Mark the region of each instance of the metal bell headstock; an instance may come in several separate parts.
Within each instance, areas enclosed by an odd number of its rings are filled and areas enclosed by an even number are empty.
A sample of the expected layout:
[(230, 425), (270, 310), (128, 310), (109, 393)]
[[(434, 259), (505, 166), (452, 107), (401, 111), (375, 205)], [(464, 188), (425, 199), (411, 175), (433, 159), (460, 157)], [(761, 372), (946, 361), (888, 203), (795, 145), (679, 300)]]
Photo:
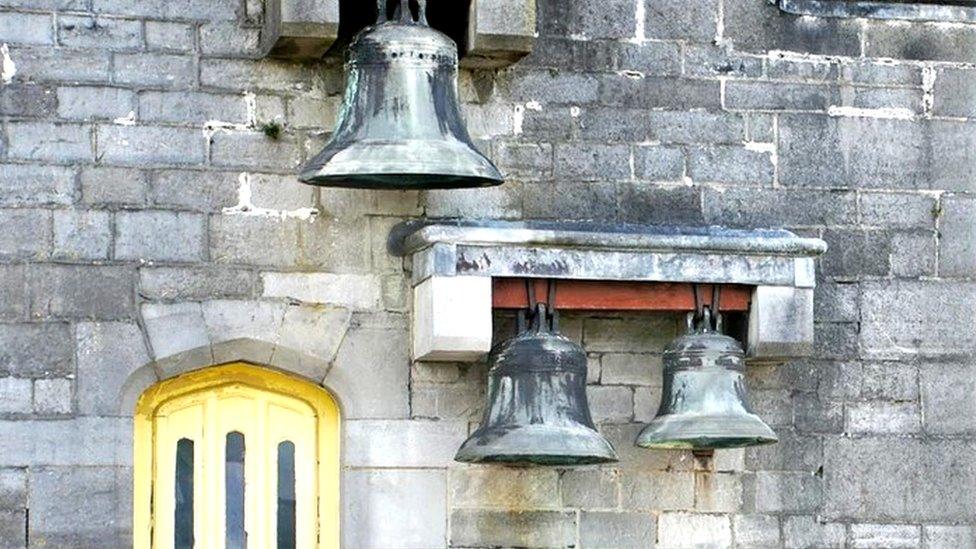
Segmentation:
[(580, 465), (617, 461), (617, 456), (612, 446), (596, 429), (591, 418), (586, 395), (587, 357), (579, 345), (558, 333), (558, 316), (554, 309), (540, 303), (535, 306), (530, 325), (520, 320), (518, 334), (496, 346), (490, 354), (489, 384), (486, 409), (481, 425), (463, 444), (455, 457), (456, 461), (472, 463), (497, 463), (529, 465)]
[(711, 310), (718, 311), (718, 295), (717, 290), (711, 307), (699, 307), (699, 314), (691, 313), (687, 319), (687, 332), (670, 343), (664, 351), (663, 395), (657, 415), (639, 434), (636, 445), (647, 448), (706, 450), (745, 447), (774, 443), (778, 440), (774, 432), (751, 409), (748, 403), (744, 375), (744, 352), (738, 341), (721, 333), (721, 316)]
[(393, 19), (387, 19), (387, 0), (379, 0), (377, 22), (357, 34), (347, 50), (345, 92), (335, 132), (323, 150), (303, 168), (299, 178), (304, 183), (321, 186), (385, 189), (427, 189), (489, 186), (502, 183), (502, 176), (491, 162), (475, 148), (464, 124), (460, 111), (457, 87), (458, 55), (456, 44), (446, 35), (428, 26), (426, 18), (426, 0), (418, 1), (418, 16), (414, 18), (408, 0), (401, 0)]

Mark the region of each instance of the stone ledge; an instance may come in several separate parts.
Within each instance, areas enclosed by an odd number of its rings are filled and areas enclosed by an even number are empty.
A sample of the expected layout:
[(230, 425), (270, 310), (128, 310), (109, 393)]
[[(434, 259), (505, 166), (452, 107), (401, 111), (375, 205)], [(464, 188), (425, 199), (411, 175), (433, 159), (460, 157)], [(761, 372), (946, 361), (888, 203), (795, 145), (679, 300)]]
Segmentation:
[(915, 3), (898, 3), (887, 1), (835, 0), (777, 0), (781, 10), (790, 14), (842, 18), (859, 18), (892, 19), (920, 21), (976, 23), (976, 7), (921, 2)]
[[(814, 259), (827, 250), (823, 240), (799, 237), (784, 230), (733, 230), (716, 227), (676, 227), (615, 225), (569, 222), (435, 221), (406, 222), (392, 229), (389, 244), (392, 254), (412, 257), (414, 294), (413, 353), (414, 360), (440, 361), (479, 360), (491, 347), (491, 277), (503, 277), (652, 282), (736, 284), (754, 287), (749, 317), (747, 354), (753, 360), (776, 361), (810, 354), (813, 342), (813, 317)], [(463, 311), (467, 322), (458, 321), (456, 311)]]

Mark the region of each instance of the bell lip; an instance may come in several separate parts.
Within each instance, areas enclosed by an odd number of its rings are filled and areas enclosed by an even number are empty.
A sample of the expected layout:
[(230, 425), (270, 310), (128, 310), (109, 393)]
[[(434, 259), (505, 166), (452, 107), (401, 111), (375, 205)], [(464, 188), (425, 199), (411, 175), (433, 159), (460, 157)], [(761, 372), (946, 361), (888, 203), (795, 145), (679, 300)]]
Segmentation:
[[(717, 429), (711, 430), (706, 427), (712, 419), (725, 424), (729, 417), (706, 415), (677, 418), (665, 415), (656, 417), (640, 431), (635, 441), (635, 446), (652, 449), (689, 450), (725, 449), (752, 447), (777, 443), (779, 439), (773, 430), (755, 414), (748, 414), (744, 416), (738, 416), (738, 429)], [(686, 435), (681, 433), (682, 428), (688, 428)]]
[(482, 188), (502, 185), (505, 181), (499, 174), (498, 178), (482, 176), (468, 176), (453, 174), (424, 174), (408, 173), (340, 174), (326, 175), (303, 173), (297, 179), (304, 184), (322, 187), (386, 190), (422, 190)]
[[(525, 464), (559, 466), (619, 462), (618, 454), (612, 445), (597, 429), (580, 425), (572, 427), (554, 425), (544, 426), (536, 424), (508, 429), (497, 427), (490, 429), (478, 428), (459, 448), (454, 459), (463, 463), (494, 463), (514, 465)], [(573, 438), (577, 444), (575, 451), (566, 448), (563, 441)], [(529, 442), (535, 446), (531, 448), (527, 447)], [(492, 435), (492, 431), (500, 434)]]

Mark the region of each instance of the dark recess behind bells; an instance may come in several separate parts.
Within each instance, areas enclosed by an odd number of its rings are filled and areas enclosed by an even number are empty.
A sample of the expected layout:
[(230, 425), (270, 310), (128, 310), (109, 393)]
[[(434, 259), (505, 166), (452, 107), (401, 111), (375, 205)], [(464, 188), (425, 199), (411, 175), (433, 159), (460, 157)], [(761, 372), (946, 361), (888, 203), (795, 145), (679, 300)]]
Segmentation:
[[(458, 46), (459, 54), (463, 57), (467, 49), (467, 31), (469, 23), (471, 0), (427, 0), (427, 15), (430, 26), (448, 35)], [(328, 53), (328, 55), (341, 55), (354, 36), (365, 27), (375, 22), (377, 17), (376, 2), (365, 0), (340, 0), (340, 25), (338, 39)], [(400, 0), (387, 0), (388, 14), (391, 17)], [(410, 0), (411, 8), (416, 15), (417, 5), (416, 0)]]

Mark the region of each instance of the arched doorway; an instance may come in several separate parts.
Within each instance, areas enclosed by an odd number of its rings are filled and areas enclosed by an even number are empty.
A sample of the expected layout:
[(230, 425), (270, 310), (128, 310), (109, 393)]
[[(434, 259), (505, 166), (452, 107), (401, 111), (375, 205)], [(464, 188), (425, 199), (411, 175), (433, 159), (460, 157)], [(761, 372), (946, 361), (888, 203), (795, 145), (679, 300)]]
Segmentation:
[(240, 362), (200, 370), (157, 383), (142, 394), (136, 407), (134, 458), (134, 545), (137, 549), (254, 548), (296, 549), (310, 547), (337, 549), (339, 545), (339, 409), (332, 397), (319, 386), (267, 369)]

